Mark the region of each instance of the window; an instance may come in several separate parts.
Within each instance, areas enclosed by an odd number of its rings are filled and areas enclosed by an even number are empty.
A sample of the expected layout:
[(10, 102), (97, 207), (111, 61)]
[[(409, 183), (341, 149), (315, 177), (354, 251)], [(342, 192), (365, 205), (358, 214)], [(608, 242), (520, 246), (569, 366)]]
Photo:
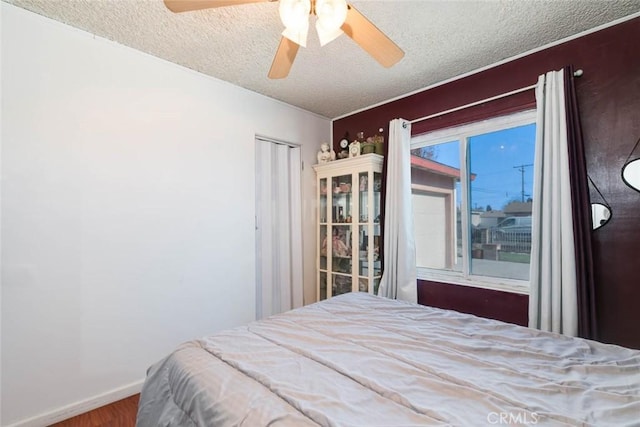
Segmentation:
[(531, 230), (533, 171), (535, 148), (535, 110), (506, 116), (412, 137), (411, 168), (417, 269), (418, 278), (497, 289), (525, 292), (528, 287), (531, 244)]

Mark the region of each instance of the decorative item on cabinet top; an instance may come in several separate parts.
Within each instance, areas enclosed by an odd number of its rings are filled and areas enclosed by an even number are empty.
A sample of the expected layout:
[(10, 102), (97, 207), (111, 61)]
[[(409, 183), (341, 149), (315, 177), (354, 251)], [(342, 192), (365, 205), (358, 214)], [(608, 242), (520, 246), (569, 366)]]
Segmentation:
[(359, 155), (352, 157), (342, 158), (344, 159), (336, 158), (336, 161), (320, 162), (313, 166), (317, 172), (319, 167), (321, 171), (324, 168), (336, 168), (343, 169), (347, 173), (353, 170), (354, 167), (359, 167), (361, 165), (367, 164), (371, 161), (382, 164), (384, 161), (384, 156), (373, 153), (365, 154), (360, 151)]
[(334, 150), (330, 149), (330, 145), (328, 143), (324, 142), (323, 142), (320, 147), (320, 151), (318, 152), (317, 157), (318, 163), (326, 163), (332, 161), (336, 159), (336, 155)]
[(339, 145), (341, 149), (341, 151), (337, 153), (337, 158), (339, 159), (343, 159), (347, 158), (349, 154), (348, 155), (349, 137), (349, 133), (347, 132), (343, 138), (339, 141)]
[(375, 153), (380, 155), (384, 155), (384, 136), (382, 136), (383, 128), (379, 128), (378, 132), (376, 135), (368, 137), (361, 145), (361, 153), (364, 154)]
[(350, 158), (358, 156), (361, 154), (361, 143), (358, 141), (353, 141), (349, 146), (349, 156)]
[(338, 160), (354, 157), (360, 155), (374, 153), (380, 155), (384, 155), (384, 128), (379, 128), (377, 133), (372, 136), (365, 137), (364, 132), (357, 132), (356, 137), (352, 142), (349, 138), (349, 134), (347, 131), (338, 144), (340, 149), (336, 156)]

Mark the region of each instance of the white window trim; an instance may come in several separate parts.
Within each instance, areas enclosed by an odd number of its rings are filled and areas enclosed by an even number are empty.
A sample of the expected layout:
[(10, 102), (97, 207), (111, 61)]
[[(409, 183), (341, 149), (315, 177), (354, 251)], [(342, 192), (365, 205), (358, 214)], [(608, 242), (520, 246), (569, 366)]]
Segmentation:
[(451, 141), (453, 138), (458, 139), (464, 136), (474, 136), (480, 134), (501, 130), (533, 123), (536, 123), (536, 110), (534, 109), (508, 115), (462, 125), (455, 127), (451, 127), (430, 132), (411, 137), (411, 149), (434, 145)]
[[(410, 148), (415, 149), (444, 143), (456, 140), (460, 141), (460, 170), (468, 171), (467, 159), (465, 154), (468, 146), (468, 138), (482, 134), (530, 124), (536, 123), (536, 110), (528, 110), (523, 112), (502, 116), (418, 135), (412, 137)], [(417, 279), (494, 290), (523, 294), (529, 294), (529, 281), (468, 274), (470, 256), (468, 215), (463, 215), (462, 219), (463, 249), (467, 255), (463, 257), (463, 272), (417, 267)], [(463, 212), (467, 212), (469, 190), (467, 180), (461, 180), (462, 201), (461, 208)]]
[(465, 286), (493, 290), (529, 295), (529, 281), (484, 276), (470, 275), (466, 277), (460, 272), (417, 267), (417, 279), (448, 284)]

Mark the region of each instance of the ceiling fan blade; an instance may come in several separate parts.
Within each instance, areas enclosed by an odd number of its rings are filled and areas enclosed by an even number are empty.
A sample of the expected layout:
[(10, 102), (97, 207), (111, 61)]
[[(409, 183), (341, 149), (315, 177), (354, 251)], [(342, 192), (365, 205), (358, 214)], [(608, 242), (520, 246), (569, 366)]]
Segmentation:
[(351, 5), (348, 5), (347, 17), (341, 29), (361, 47), (382, 65), (387, 68), (392, 66), (400, 60), (404, 56), (404, 52), (387, 36), (365, 17)]
[(294, 61), (297, 53), (299, 49), (299, 45), (285, 37), (282, 37), (270, 70), (267, 76), (271, 79), (281, 79), (287, 77)]
[(275, 0), (164, 0), (166, 7), (170, 10), (175, 13), (205, 9), (245, 4), (272, 1), (277, 1)]

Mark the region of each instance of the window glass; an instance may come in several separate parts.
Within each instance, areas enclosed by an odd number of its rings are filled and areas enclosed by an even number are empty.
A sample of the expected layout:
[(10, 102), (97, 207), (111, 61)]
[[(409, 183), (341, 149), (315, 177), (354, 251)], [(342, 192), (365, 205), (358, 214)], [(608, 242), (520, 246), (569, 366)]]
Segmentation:
[(418, 136), (412, 139), (411, 162), (412, 192), (417, 267), (419, 275), (441, 272), (464, 279), (464, 283), (501, 280), (528, 281), (531, 244), (531, 229), (533, 174), (535, 147), (535, 113), (526, 112)]
[(460, 142), (455, 140), (414, 149), (411, 152), (414, 227), (416, 246), (416, 259), (418, 267), (452, 270), (461, 269), (460, 259), (462, 255), (462, 245), (460, 227), (461, 220), (460, 201)]
[(531, 230), (533, 167), (535, 148), (535, 125), (531, 124), (468, 137), (469, 150), (470, 226), (472, 256), (470, 262), (470, 274), (524, 280), (528, 280), (531, 248)]

